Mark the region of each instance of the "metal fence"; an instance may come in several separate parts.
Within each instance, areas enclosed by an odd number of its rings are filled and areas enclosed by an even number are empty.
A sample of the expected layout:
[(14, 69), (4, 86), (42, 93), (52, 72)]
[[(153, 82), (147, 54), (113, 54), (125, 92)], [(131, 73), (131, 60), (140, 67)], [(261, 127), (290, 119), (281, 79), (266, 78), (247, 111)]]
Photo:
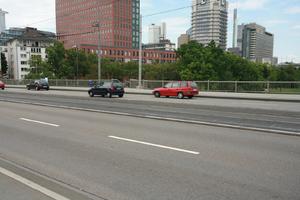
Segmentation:
[[(277, 93), (296, 94), (300, 94), (300, 81), (286, 82), (262, 81), (195, 81), (199, 87), (200, 91), (223, 92), (238, 92), (269, 93)], [(74, 87), (89, 87), (92, 83), (92, 85), (97, 83), (97, 80), (55, 80), (49, 79), (49, 86)], [(158, 80), (142, 80), (142, 87), (145, 89), (153, 89), (158, 87), (162, 87), (166, 84), (172, 81)], [(31, 82), (33, 80), (5, 80), (7, 85), (25, 85)], [(137, 88), (138, 84), (138, 80), (132, 79), (124, 82), (125, 87), (132, 88)]]
[[(277, 93), (296, 94), (300, 94), (300, 81), (286, 82), (264, 81), (195, 81), (201, 91), (214, 92), (233, 92), (240, 93), (244, 92), (251, 93)], [(153, 89), (157, 87), (162, 87), (166, 84), (172, 81), (146, 80), (142, 80), (142, 87), (146, 89)], [(138, 80), (130, 80), (126, 82), (127, 86), (131, 88), (136, 88), (138, 85)]]

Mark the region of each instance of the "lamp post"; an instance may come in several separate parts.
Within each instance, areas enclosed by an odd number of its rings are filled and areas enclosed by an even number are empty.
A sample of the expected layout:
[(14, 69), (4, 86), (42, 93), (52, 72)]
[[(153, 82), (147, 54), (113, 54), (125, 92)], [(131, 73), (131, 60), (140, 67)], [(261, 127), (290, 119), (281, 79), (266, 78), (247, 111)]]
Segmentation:
[(76, 77), (75, 75), (76, 79), (76, 83), (78, 87), (78, 78), (79, 64), (79, 60), (78, 56), (79, 58), (78, 52), (78, 48), (77, 44), (71, 47), (76, 49)]
[(98, 21), (97, 23), (93, 25), (93, 27), (97, 27), (98, 29), (98, 83), (102, 82), (101, 81), (101, 51), (100, 53), (101, 45), (101, 41), (100, 28), (100, 24)]
[(142, 15), (140, 15), (140, 27), (139, 34), (140, 32), (139, 36), (140, 34), (139, 41), (139, 69), (138, 84), (138, 88), (142, 88)]

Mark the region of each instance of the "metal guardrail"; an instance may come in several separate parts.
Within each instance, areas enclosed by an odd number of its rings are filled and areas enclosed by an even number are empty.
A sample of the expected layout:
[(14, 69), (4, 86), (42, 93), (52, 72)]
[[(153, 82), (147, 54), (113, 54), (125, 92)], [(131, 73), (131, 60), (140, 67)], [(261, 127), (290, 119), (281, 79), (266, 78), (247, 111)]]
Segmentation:
[[(201, 91), (222, 92), (234, 92), (239, 93), (243, 92), (262, 93), (275, 93), (296, 94), (300, 94), (300, 81), (292, 81), (288, 82), (282, 81), (281, 82), (277, 81), (195, 81)], [(97, 80), (58, 80), (49, 79), (49, 86), (74, 87), (89, 87), (91, 83), (93, 84), (97, 83)], [(143, 80), (142, 85), (144, 89), (153, 89), (158, 87), (162, 87), (166, 84), (172, 81), (160, 80)], [(6, 85), (25, 85), (31, 82), (33, 80), (5, 80)], [(138, 84), (138, 80), (133, 79), (124, 82), (125, 87), (133, 88), (137, 88)]]

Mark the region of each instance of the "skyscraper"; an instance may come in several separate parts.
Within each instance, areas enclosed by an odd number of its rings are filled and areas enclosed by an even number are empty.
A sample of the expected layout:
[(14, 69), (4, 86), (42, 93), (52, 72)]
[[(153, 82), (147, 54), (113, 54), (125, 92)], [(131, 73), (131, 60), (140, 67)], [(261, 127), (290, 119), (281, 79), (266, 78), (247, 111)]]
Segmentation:
[(203, 44), (206, 45), (212, 41), (212, 40), (223, 49), (226, 49), (227, 41), (227, 34), (228, 12), (228, 2), (225, 0), (193, 0), (192, 17), (192, 32), (191, 39)]
[(151, 24), (149, 27), (149, 38), (148, 43), (151, 44), (159, 43), (160, 39), (161, 29), (161, 27), (154, 24)]
[(162, 21), (161, 26), (155, 25), (156, 24), (151, 24), (149, 27), (149, 32), (148, 36), (149, 38), (148, 43), (151, 44), (159, 43), (161, 40), (165, 40), (166, 38), (166, 24), (167, 23), (163, 22)]
[(263, 62), (264, 60), (273, 59), (273, 54), (274, 36), (273, 34), (266, 31), (266, 28), (255, 23), (250, 23), (240, 27), (242, 28), (243, 26), (242, 37), (242, 56), (250, 60), (258, 62)]
[(0, 11), (0, 33), (4, 31), (6, 28), (5, 15), (9, 13), (5, 11), (4, 12), (1, 8)]
[(232, 48), (236, 48), (237, 46), (237, 10), (235, 7), (234, 11), (233, 24), (233, 35), (232, 44)]
[[(139, 48), (139, 42), (140, 0), (125, 0), (127, 1), (119, 0), (82, 0), (78, 1), (70, 0), (56, 0), (56, 26), (58, 39), (63, 42), (66, 48), (70, 48), (75, 45), (79, 46), (83, 44), (97, 45), (98, 41), (98, 30), (100, 32), (101, 47)], [(95, 24), (99, 25), (99, 29)]]

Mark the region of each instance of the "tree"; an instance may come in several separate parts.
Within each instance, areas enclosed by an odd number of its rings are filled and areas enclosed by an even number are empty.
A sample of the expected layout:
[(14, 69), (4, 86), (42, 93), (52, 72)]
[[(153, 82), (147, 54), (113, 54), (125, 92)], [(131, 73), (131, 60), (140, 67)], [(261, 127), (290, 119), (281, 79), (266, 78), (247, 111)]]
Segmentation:
[(67, 78), (71, 75), (69, 74), (73, 74), (72, 68), (66, 60), (66, 51), (62, 43), (58, 42), (55, 42), (53, 46), (48, 47), (46, 50), (46, 52), (48, 56), (47, 63), (51, 66), (51, 70), (57, 79), (58, 78)]
[(1, 53), (1, 74), (3, 75), (7, 73), (8, 67), (7, 61), (5, 56), (4, 53)]

